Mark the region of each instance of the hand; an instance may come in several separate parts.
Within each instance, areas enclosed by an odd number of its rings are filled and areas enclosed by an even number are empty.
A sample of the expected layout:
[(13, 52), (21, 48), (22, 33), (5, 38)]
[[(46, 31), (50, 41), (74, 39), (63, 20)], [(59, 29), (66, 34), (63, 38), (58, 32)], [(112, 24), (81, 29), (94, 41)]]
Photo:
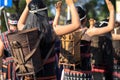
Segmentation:
[(115, 10), (114, 9), (114, 7), (111, 1), (109, 0), (105, 0), (106, 3), (109, 11)]
[(74, 0), (66, 0), (66, 4), (69, 6), (72, 4), (74, 4)]
[(56, 13), (60, 15), (62, 3), (62, 1), (58, 1), (55, 5), (56, 9)]
[(26, 0), (26, 4), (29, 4), (31, 0)]

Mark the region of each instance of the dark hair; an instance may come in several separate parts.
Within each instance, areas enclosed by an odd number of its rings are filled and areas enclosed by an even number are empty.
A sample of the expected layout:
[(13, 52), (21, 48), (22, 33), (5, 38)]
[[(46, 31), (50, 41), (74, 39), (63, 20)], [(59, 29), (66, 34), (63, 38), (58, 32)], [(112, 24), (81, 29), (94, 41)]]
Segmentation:
[(52, 33), (55, 33), (53, 31), (53, 27), (49, 24), (49, 20), (47, 12), (47, 9), (45, 5), (42, 1), (43, 0), (32, 0), (28, 5), (29, 9), (29, 13), (26, 23), (26, 27), (25, 25), (24, 29), (29, 29), (37, 27), (39, 30), (40, 35), (42, 35), (41, 42), (40, 41), (40, 46), (41, 52), (39, 53), (42, 53), (42, 56), (45, 57), (52, 45), (53, 43), (54, 41), (55, 43), (54, 37), (56, 36)]
[(109, 19), (105, 19), (99, 22), (97, 22), (93, 25), (96, 27), (104, 27), (108, 25), (108, 23)]
[(46, 6), (43, 2), (42, 0), (32, 0), (29, 4), (28, 6), (29, 10), (36, 10), (39, 9), (47, 7)]
[(18, 20), (19, 19), (18, 14), (14, 13), (10, 14), (10, 16), (8, 18), (12, 20)]
[[(86, 19), (86, 11), (80, 6), (76, 6), (77, 11), (80, 18), (81, 23), (85, 21), (84, 20)], [(70, 24), (71, 22), (71, 20), (67, 20), (66, 24)]]
[[(19, 19), (18, 14), (14, 13), (11, 13), (9, 17), (8, 18), (8, 23), (11, 25), (17, 26), (18, 20)], [(12, 23), (11, 24), (11, 22), (12, 22)]]
[[(27, 19), (27, 23), (26, 24), (30, 26), (26, 27), (27, 28), (31, 28), (36, 27), (41, 31), (42, 30), (43, 32), (43, 28), (41, 30), (41, 27), (45, 26), (43, 27), (48, 27), (49, 25), (48, 20), (48, 16), (47, 9), (43, 10), (40, 9), (46, 8), (46, 5), (41, 1), (43, 0), (32, 0), (28, 5), (29, 10), (30, 12)], [(34, 21), (33, 22), (33, 20), (34, 20)], [(44, 28), (44, 29), (45, 29), (46, 28)]]
[(86, 18), (86, 11), (80, 6), (76, 6), (77, 11), (79, 15), (80, 19), (82, 19), (82, 20)]

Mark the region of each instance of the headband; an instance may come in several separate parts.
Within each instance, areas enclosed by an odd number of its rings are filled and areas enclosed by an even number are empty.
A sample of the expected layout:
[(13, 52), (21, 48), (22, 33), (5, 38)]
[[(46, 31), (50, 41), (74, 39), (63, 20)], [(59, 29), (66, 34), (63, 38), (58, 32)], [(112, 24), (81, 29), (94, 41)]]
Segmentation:
[(31, 10), (28, 12), (35, 14), (33, 13), (37, 13), (39, 11), (47, 10), (48, 8), (46, 6), (45, 8), (35, 10)]
[(101, 24), (98, 26), (102, 26), (104, 23), (108, 24), (108, 22), (107, 21), (103, 21), (99, 23)]
[(86, 18), (86, 14), (84, 17), (80, 18), (80, 22), (81, 21)]
[(16, 20), (12, 20), (8, 19), (8, 23), (12, 25), (15, 25), (19, 22)]

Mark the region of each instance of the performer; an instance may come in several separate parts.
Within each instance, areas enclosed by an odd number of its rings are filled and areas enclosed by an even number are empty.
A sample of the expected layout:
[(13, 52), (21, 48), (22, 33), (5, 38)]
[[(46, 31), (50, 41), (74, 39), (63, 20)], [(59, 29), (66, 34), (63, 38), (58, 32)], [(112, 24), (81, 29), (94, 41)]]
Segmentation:
[[(7, 37), (8, 33), (9, 33), (17, 31), (17, 28), (18, 16), (15, 12), (14, 15), (12, 12), (8, 18), (8, 22), (9, 30), (6, 31), (1, 34), (0, 37), (4, 45), (4, 48), (5, 52), (11, 53), (9, 52), (11, 52), (10, 49), (10, 45), (9, 45)], [(10, 56), (10, 54), (3, 53), (5, 54), (3, 55)]]
[[(33, 0), (29, 2), (29, 0), (26, 0), (27, 4), (24, 11), (23, 12), (19, 20), (18, 25), (18, 29), (21, 30), (30, 29), (36, 27), (38, 28), (41, 34), (39, 35), (43, 35), (40, 46), (41, 51), (40, 54), (42, 55), (42, 59), (44, 60), (47, 54), (52, 47), (52, 46), (54, 43), (56, 39), (56, 36), (58, 36), (69, 33), (79, 28), (80, 25), (79, 18), (78, 14), (74, 5), (73, 0), (66, 0), (66, 4), (70, 7), (72, 18), (72, 23), (68, 25), (58, 25), (51, 27), (53, 26), (50, 26), (48, 19), (47, 8), (45, 4), (43, 4), (42, 0)], [(36, 74), (35, 74), (38, 80), (50, 80), (54, 79), (56, 80), (55, 65), (56, 65), (55, 62), (55, 58), (54, 60), (55, 52), (53, 48), (50, 56), (45, 64), (44, 66), (43, 64), (43, 69)]]
[[(106, 3), (109, 11), (110, 13), (110, 17), (109, 15), (110, 18), (108, 24), (109, 25), (102, 25), (105, 27), (94, 27), (94, 24), (93, 24), (89, 23), (91, 24), (87, 30), (86, 31), (82, 38), (80, 45), (81, 45), (80, 50), (81, 48), (81, 59), (82, 63), (81, 68), (83, 71), (91, 71), (92, 70), (91, 67), (91, 61), (90, 56), (91, 58), (90, 51), (91, 48), (90, 47), (91, 39), (95, 36), (102, 35), (102, 34), (110, 32), (114, 27), (114, 8), (111, 2), (112, 1), (106, 0), (105, 1)], [(105, 80), (112, 80), (112, 71), (109, 70), (107, 71), (109, 72), (105, 73), (109, 75), (109, 77), (105, 76), (106, 77)], [(110, 59), (113, 57), (111, 55), (114, 53), (111, 53), (110, 57), (108, 58)], [(108, 68), (107, 69), (111, 69), (112, 70), (112, 67), (111, 67), (109, 68), (107, 65)], [(111, 64), (109, 65), (113, 66), (111, 65), (112, 63), (112, 61), (110, 62)], [(83, 31), (82, 28), (81, 30)], [(93, 22), (94, 23), (94, 19)], [(97, 52), (96, 54), (98, 54)], [(100, 78), (99, 80), (101, 80)]]
[(11, 57), (11, 52), (10, 45), (7, 38), (7, 35), (10, 33), (17, 31), (17, 29), (18, 15), (14, 13), (12, 14), (10, 14), (9, 18), (8, 16), (8, 20), (9, 30), (5, 32), (3, 32), (0, 36), (0, 62), (1, 60), (0, 65), (1, 66), (0, 69), (2, 70), (2, 74), (4, 74), (4, 78), (2, 78), (6, 80), (7, 79), (17, 80), (16, 79), (15, 73), (13, 74), (10, 72), (15, 72), (15, 71), (13, 68), (13, 59)]
[[(81, 23), (82, 24), (81, 29), (79, 29), (80, 32), (81, 30), (84, 34), (81, 41), (80, 40), (81, 45), (80, 43), (81, 55), (81, 61), (82, 63), (79, 69), (83, 71), (91, 71), (90, 55), (90, 46), (92, 37), (95, 36), (103, 34), (111, 31), (114, 27), (114, 8), (112, 3), (110, 2), (112, 1), (106, 0), (105, 1), (106, 3), (110, 14), (109, 18), (110, 16), (109, 20), (108, 25), (104, 25), (104, 27), (101, 27), (97, 28), (99, 27), (94, 27), (94, 25), (91, 25), (88, 29), (86, 26), (86, 19), (87, 21), (86, 15), (84, 10), (79, 6), (76, 7), (78, 11), (80, 17)], [(106, 80), (111, 80), (112, 78), (112, 74), (111, 76), (106, 78)], [(67, 79), (65, 78), (67, 74), (66, 73), (64, 78), (62, 75), (62, 79), (61, 80)], [(63, 75), (65, 73), (64, 69), (63, 71)], [(110, 74), (111, 74), (111, 70), (110, 72), (106, 72)], [(70, 76), (67, 76), (69, 79), (71, 75), (68, 75)], [(72, 70), (70, 70), (70, 71), (72, 75)], [(79, 71), (77, 72), (76, 73), (76, 74), (80, 72)], [(80, 77), (79, 75), (78, 77)], [(85, 78), (84, 76), (83, 78)], [(74, 72), (73, 73), (74, 75)]]

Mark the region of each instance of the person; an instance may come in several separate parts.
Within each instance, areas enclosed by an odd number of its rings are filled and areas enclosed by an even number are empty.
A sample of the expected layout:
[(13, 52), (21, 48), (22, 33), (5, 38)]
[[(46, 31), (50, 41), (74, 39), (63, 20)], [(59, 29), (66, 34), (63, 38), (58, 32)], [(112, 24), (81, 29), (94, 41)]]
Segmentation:
[[(40, 53), (44, 61), (45, 57), (49, 51), (52, 47), (52, 45), (55, 41), (56, 40), (56, 36), (61, 36), (59, 35), (67, 34), (78, 29), (80, 25), (79, 17), (75, 7), (74, 4), (73, 0), (66, 0), (66, 4), (70, 7), (72, 18), (72, 23), (68, 25), (60, 25), (50, 26), (48, 19), (47, 9), (46, 5), (41, 1), (43, 0), (35, 0), (29, 1), (31, 0), (26, 0), (27, 4), (18, 22), (18, 30), (23, 30), (30, 29), (36, 27), (37, 27), (40, 32), (40, 33), (44, 35), (42, 38), (42, 42), (41, 43), (43, 44), (40, 44), (41, 53)], [(53, 58), (55, 55), (54, 50), (53, 48), (50, 56), (47, 61), (45, 65), (43, 65), (44, 68), (42, 70), (35, 74), (36, 78), (42, 80), (50, 80), (54, 79), (56, 80), (55, 66), (56, 64), (55, 65), (55, 60), (51, 61), (50, 58)]]
[[(15, 13), (11, 13), (9, 17), (8, 18), (8, 24), (9, 28), (8, 26), (9, 29), (1, 34), (0, 37), (4, 45), (4, 49), (5, 51), (6, 52), (10, 53), (10, 51), (11, 53), (10, 48), (7, 38), (8, 33), (14, 32), (18, 30), (17, 29), (18, 15)], [(5, 53), (4, 52), (4, 56), (6, 54), (6, 56), (8, 55), (9, 57), (10, 55), (11, 54), (7, 54)]]
[[(114, 27), (114, 15), (113, 11), (114, 13), (114, 8), (112, 4), (109, 0), (106, 0), (106, 3), (108, 7), (109, 13), (110, 11), (110, 16), (108, 22), (107, 20), (107, 25), (105, 25), (104, 24), (105, 20), (101, 21), (101, 24), (100, 25), (96, 25), (96, 26), (91, 23), (90, 22), (90, 26), (85, 33), (85, 35), (83, 35), (83, 39), (81, 41), (80, 45), (83, 45), (80, 47), (81, 51), (81, 59), (82, 63), (81, 67), (82, 65), (82, 70), (90, 70), (94, 72), (95, 72), (95, 69), (93, 69), (90, 62), (91, 60), (89, 59), (91, 51), (89, 50), (93, 50), (89, 47), (91, 46), (91, 42), (94, 36), (102, 36), (98, 38), (101, 40), (99, 40), (98, 45), (100, 44), (101, 48), (100, 46), (100, 50), (96, 50), (97, 53), (94, 54), (98, 55), (102, 55), (103, 54), (105, 58), (103, 58), (105, 59), (101, 58), (104, 62), (102, 63), (100, 63), (104, 65), (104, 69), (105, 71), (103, 75), (104, 75), (105, 80), (113, 80), (113, 74), (112, 76), (113, 72), (113, 48), (111, 38), (115, 38), (115, 35), (112, 34), (110, 37), (111, 32)], [(95, 77), (93, 73), (93, 76), (94, 80), (102, 80), (102, 78), (99, 74), (99, 77)], [(105, 29), (105, 27), (106, 26), (108, 26), (108, 28), (109, 29)], [(96, 63), (98, 62), (96, 61), (98, 58), (97, 56), (95, 62)], [(86, 54), (88, 56), (85, 56), (85, 52)], [(110, 26), (111, 26), (111, 30), (109, 27)], [(104, 30), (101, 31), (101, 29), (104, 29)], [(106, 36), (107, 34), (107, 37), (102, 37), (105, 36)], [(85, 40), (86, 38), (87, 40), (87, 41)], [(97, 52), (101, 51), (100, 52), (100, 53)], [(111, 21), (110, 19), (111, 17)], [(83, 53), (83, 57), (82, 55)], [(94, 21), (93, 22), (94, 24)], [(111, 31), (108, 31), (109, 30)], [(100, 56), (99, 57), (100, 59)], [(96, 65), (95, 66), (96, 68)], [(98, 68), (99, 70), (99, 67)]]
[[(79, 70), (84, 71), (84, 72), (87, 71), (91, 71), (91, 67), (90, 58), (91, 57), (90, 54), (90, 50), (91, 40), (93, 36), (101, 35), (105, 33), (110, 32), (114, 27), (114, 8), (112, 3), (110, 2), (112, 1), (106, 0), (105, 1), (106, 3), (110, 14), (108, 24), (108, 25), (103, 26), (105, 27), (94, 27), (94, 25), (90, 25), (90, 26), (88, 29), (86, 26), (86, 22), (87, 20), (85, 10), (79, 6), (76, 6), (78, 12), (80, 17), (81, 22), (81, 26), (79, 27), (82, 27), (78, 30), (76, 31), (81, 31), (83, 34), (82, 38), (80, 42), (81, 58), (81, 64)], [(72, 70), (70, 70), (71, 74), (71, 75), (64, 74), (67, 73), (63, 68), (63, 73), (61, 74), (63, 74), (61, 78), (61, 80), (62, 80), (66, 79), (66, 75), (67, 75), (67, 79), (68, 77), (69, 79), (72, 74)], [(111, 80), (112, 78), (112, 77), (111, 71), (110, 73), (109, 72), (108, 70), (107, 74), (108, 72), (111, 76), (107, 77), (107, 79), (105, 80)], [(76, 74), (80, 72), (78, 71), (77, 71)], [(93, 77), (89, 77), (90, 79)], [(75, 70), (73, 73), (74, 74)], [(80, 77), (82, 76), (77, 76)], [(87, 77), (82, 77), (85, 78)], [(76, 76), (72, 76), (74, 77)]]
[[(17, 31), (17, 29), (18, 15), (15, 13), (11, 13), (9, 17), (8, 18), (8, 24), (9, 28), (8, 26), (9, 29), (5, 32), (3, 32), (0, 36), (0, 62), (1, 60), (0, 65), (1, 66), (0, 69), (3, 71), (1, 71), (3, 75), (4, 73), (4, 79), (16, 79), (15, 76), (15, 74), (8, 73), (13, 71), (14, 72), (15, 72), (13, 68), (13, 64), (12, 66), (13, 62), (13, 59), (11, 57), (11, 50), (10, 45), (7, 38), (7, 35), (10, 33)], [(11, 71), (9, 70), (11, 67)]]
[[(118, 73), (119, 74), (119, 66), (120, 66), (120, 61), (119, 60), (120, 60), (120, 22), (119, 21), (117, 21), (117, 18), (115, 22), (115, 27), (111, 34), (112, 34), (112, 36), (113, 38), (112, 38), (112, 43), (113, 43), (113, 50), (114, 50), (114, 59), (113, 59), (114, 66), (113, 69), (115, 70), (113, 71), (114, 73), (113, 74), (114, 79), (119, 79)], [(114, 37), (113, 36), (114, 36)]]

